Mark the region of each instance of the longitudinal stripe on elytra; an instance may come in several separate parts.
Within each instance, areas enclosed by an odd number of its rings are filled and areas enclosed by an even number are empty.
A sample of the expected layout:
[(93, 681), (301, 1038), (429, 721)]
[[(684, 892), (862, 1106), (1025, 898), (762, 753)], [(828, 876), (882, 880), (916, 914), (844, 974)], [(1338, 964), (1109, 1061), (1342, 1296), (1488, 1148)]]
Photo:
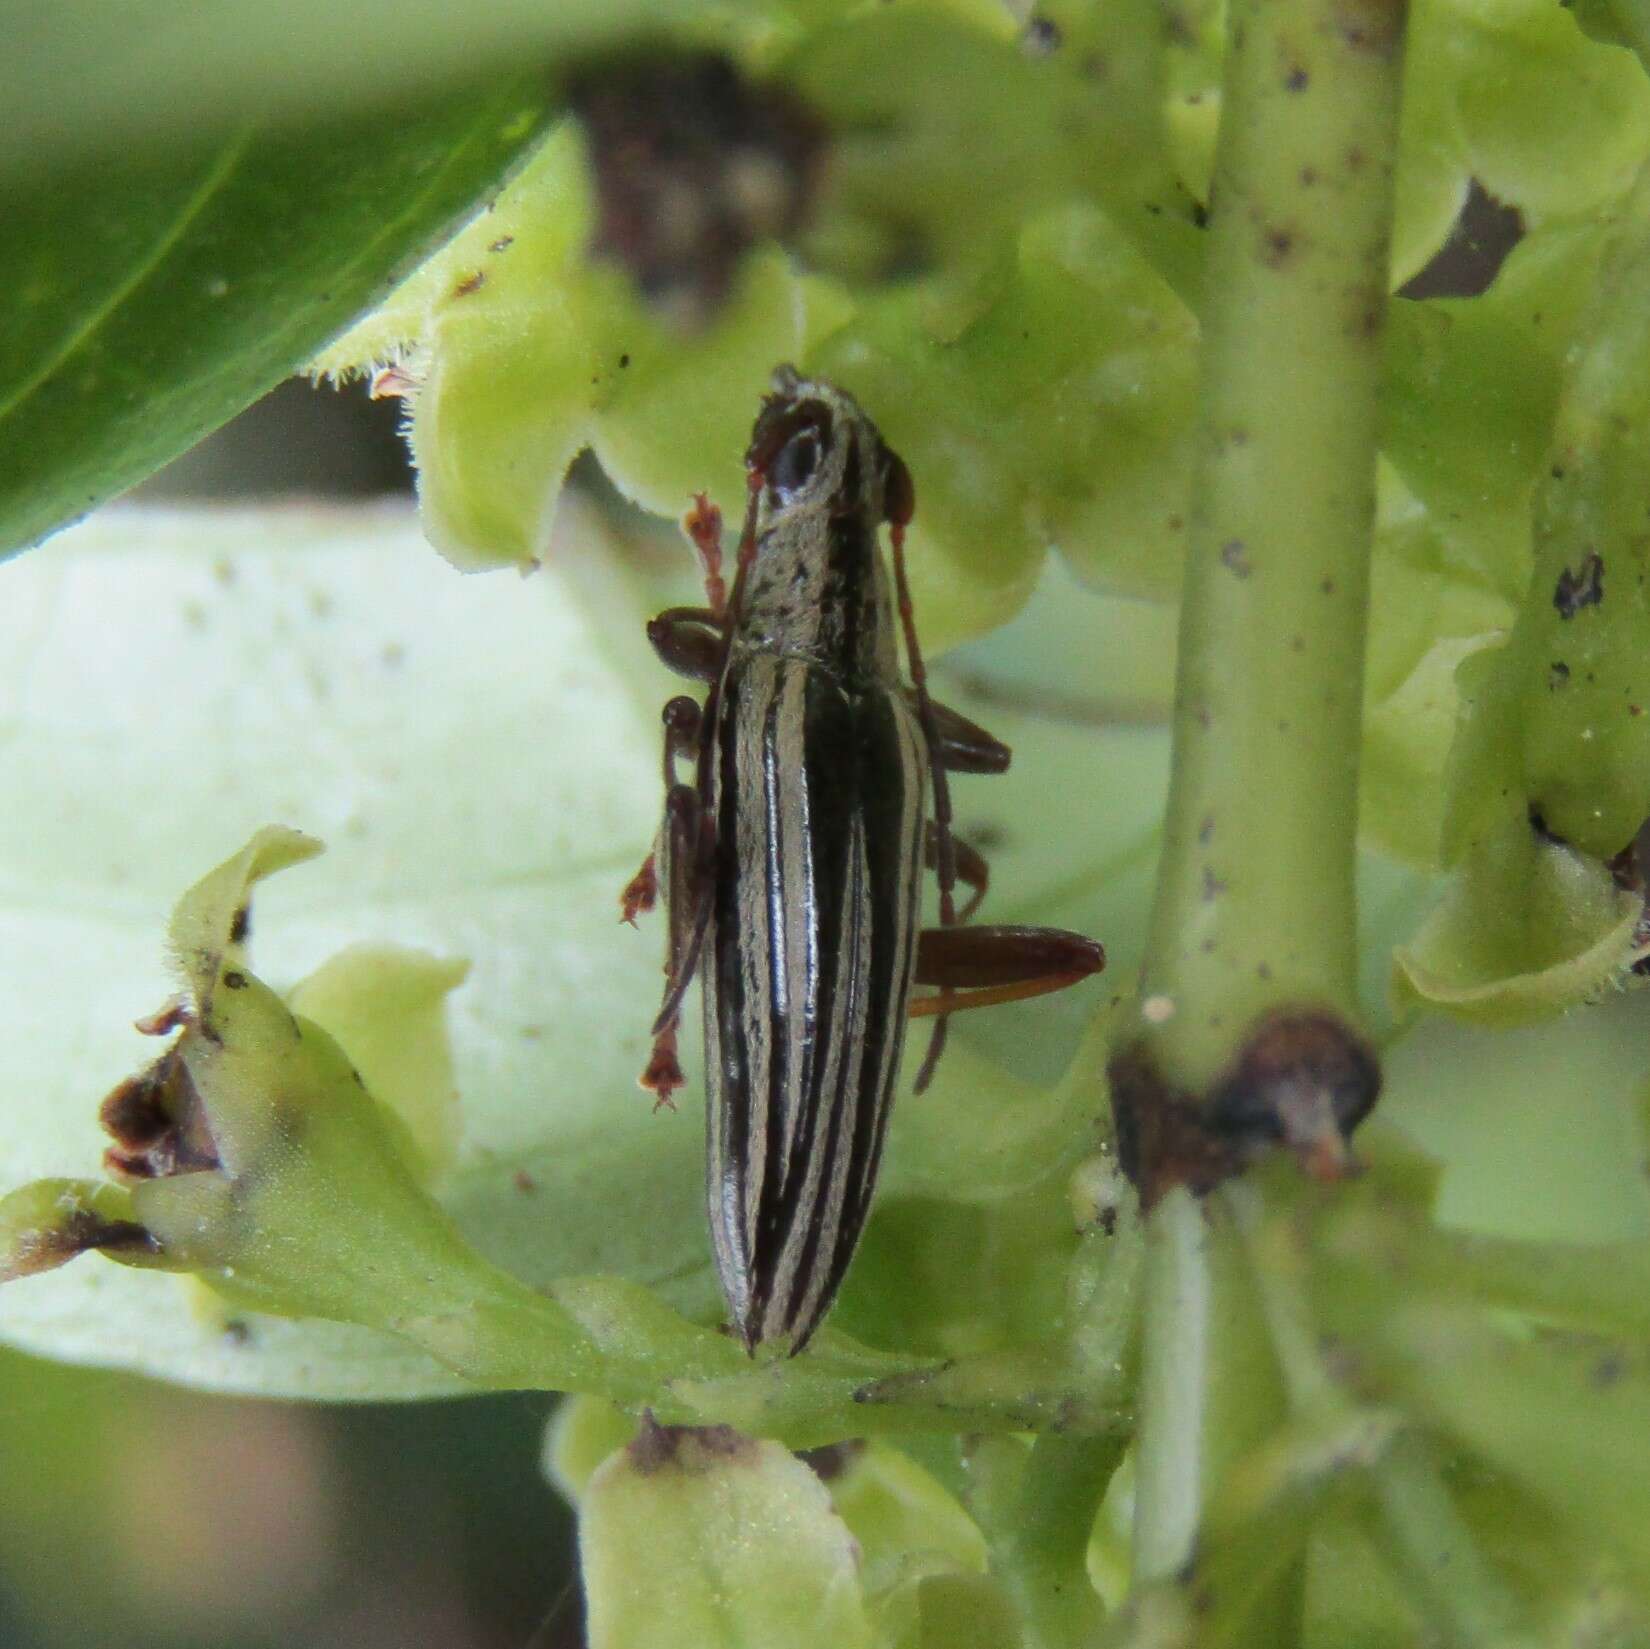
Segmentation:
[(822, 1308), (845, 1266), (868, 1199), (898, 1063), (914, 948), (924, 780), (919, 730), (902, 701), (885, 693), (855, 691), (809, 660), (759, 653), (729, 671), (715, 787), (717, 835), (744, 873), (718, 877), (712, 944), (723, 989), (707, 1007), (707, 1048), (714, 1048), (722, 1102), (710, 1132), (718, 1256), (726, 1256), (759, 1333), (800, 1326)]

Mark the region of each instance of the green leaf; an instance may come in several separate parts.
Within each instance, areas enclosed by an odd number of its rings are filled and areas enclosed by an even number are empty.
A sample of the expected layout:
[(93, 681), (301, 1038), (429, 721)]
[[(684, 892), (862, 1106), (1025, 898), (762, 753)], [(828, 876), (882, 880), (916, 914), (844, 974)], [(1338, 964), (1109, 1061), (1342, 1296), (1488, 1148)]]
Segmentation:
[(546, 121), (547, 90), (539, 81), (517, 77), (488, 91), (326, 118), (291, 130), (251, 117), (212, 142), (166, 147), (144, 144), (15, 186), (6, 199), (0, 282), (14, 297), (0, 348), (0, 554), (27, 545), (142, 479), (299, 367), (333, 333), (373, 302), (531, 145)]
[(287, 995), (288, 1006), (327, 1031), (341, 1046), (371, 1093), (405, 1125), (415, 1154), (414, 1167), (427, 1176), (441, 1173), (454, 1158), (462, 1125), (445, 1023), (445, 998), (466, 979), (468, 964), (393, 945), (360, 945), (333, 956)]
[(1490, 829), (1474, 845), (1436, 909), (1412, 940), (1395, 953), (1394, 991), (1401, 1002), (1415, 1002), (1490, 1024), (1515, 1025), (1588, 1001), (1620, 978), (1633, 956), (1643, 899), (1617, 886), (1606, 867), (1571, 848), (1539, 837), (1526, 818), (1514, 814)]
[(752, 1644), (784, 1644), (799, 1649), (868, 1649), (873, 1640), (860, 1593), (853, 1543), (817, 1475), (779, 1446), (742, 1437), (726, 1428), (663, 1428), (649, 1424), (632, 1444), (597, 1470), (586, 1491), (579, 1527), (590, 1649), (739, 1649)]

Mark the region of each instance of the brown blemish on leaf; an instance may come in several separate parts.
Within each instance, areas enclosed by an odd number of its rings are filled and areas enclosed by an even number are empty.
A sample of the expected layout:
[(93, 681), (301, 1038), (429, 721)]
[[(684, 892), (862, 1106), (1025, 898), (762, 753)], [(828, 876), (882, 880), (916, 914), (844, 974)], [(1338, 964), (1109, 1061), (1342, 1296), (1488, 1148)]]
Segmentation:
[(1228, 539), (1220, 548), (1220, 557), (1223, 565), (1241, 579), (1248, 579), (1253, 569), (1247, 557), (1244, 541), (1238, 538)]
[(486, 281), (486, 271), (478, 270), (458, 283), (454, 288), (452, 295), (455, 299), (469, 296), (480, 290)]
[(1301, 168), (1298, 175), (1301, 186), (1310, 188), (1315, 186), (1320, 178), (1315, 166), (1307, 165)]
[(1303, 92), (1310, 83), (1310, 74), (1304, 67), (1297, 65), (1292, 67), (1286, 75), (1283, 83), (1286, 91), (1297, 94)]
[(251, 926), (251, 915), (249, 903), (243, 903), (234, 911), (229, 932), (230, 942), (236, 944), (244, 944), (248, 938)]
[(220, 1159), (197, 1088), (176, 1044), (144, 1071), (117, 1086), (105, 1099), (99, 1111), (100, 1122), (115, 1143), (105, 1151), (104, 1164), (118, 1180), (140, 1181), (221, 1167)]
[(246, 988), (248, 981), (247, 975), (237, 970), (226, 970), (221, 977), (226, 988), (237, 991)]
[(538, 1189), (538, 1183), (532, 1174), (525, 1169), (517, 1169), (512, 1177), (512, 1184), (517, 1192), (524, 1195), (531, 1195), (536, 1193)]
[(0, 1262), (0, 1283), (48, 1272), (87, 1252), (120, 1250), (135, 1253), (158, 1253), (160, 1247), (150, 1232), (138, 1222), (106, 1219), (87, 1207), (76, 1207), (58, 1224), (21, 1234)]
[(496, 239), (489, 244), (488, 250), (495, 254), (503, 253), (513, 244), (514, 236), (505, 235)]
[(1581, 609), (1601, 603), (1604, 593), (1603, 579), (1604, 564), (1600, 554), (1590, 551), (1583, 559), (1579, 567), (1573, 570), (1567, 567), (1561, 570), (1554, 591), (1553, 604), (1562, 621), (1572, 619)]
[(640, 1475), (653, 1475), (672, 1468), (689, 1474), (703, 1472), (713, 1461), (738, 1459), (754, 1452), (756, 1444), (726, 1424), (701, 1427), (660, 1425), (649, 1410), (644, 1410), (639, 1431), (626, 1450), (630, 1464)]

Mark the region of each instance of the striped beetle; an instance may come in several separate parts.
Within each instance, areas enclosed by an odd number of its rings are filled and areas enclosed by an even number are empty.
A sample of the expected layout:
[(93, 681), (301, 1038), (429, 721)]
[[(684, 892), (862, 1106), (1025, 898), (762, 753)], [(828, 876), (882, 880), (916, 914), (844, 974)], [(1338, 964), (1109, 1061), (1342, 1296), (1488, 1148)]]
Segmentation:
[[(1061, 989), (1103, 966), (1101, 946), (1062, 929), (962, 926), (986, 892), (986, 862), (952, 835), (946, 772), (1002, 773), (1011, 752), (964, 717), (929, 699), (905, 575), (902, 537), (915, 503), (909, 473), (856, 403), (842, 391), (782, 366), (758, 416), (746, 457), (749, 499), (730, 593), (721, 574), (721, 514), (701, 495), (684, 524), (703, 561), (708, 607), (667, 609), (648, 625), (649, 640), (667, 666), (710, 685), (706, 704), (675, 697), (664, 707), (665, 816), (655, 848), (621, 898), (628, 922), (664, 895), (668, 915), (667, 984), (642, 1085), (665, 1104), (683, 1081), (676, 1044), (683, 996), (703, 958), (708, 1207), (718, 1273), (735, 1328), (747, 1346), (785, 1337), (793, 1354), (805, 1345), (834, 1299), (864, 1225), (881, 1154), (908, 1015), (937, 1016), (916, 1089), (925, 1087), (941, 1050), (949, 1011)], [(941, 928), (919, 929), (923, 864), (938, 871)], [(881, 523), (891, 524), (893, 587), (877, 550)], [(911, 686), (900, 675), (897, 630), (903, 631)], [(959, 913), (953, 888), (960, 877), (973, 895)], [(679, 760), (693, 760), (692, 783), (677, 779)], [(913, 999), (914, 982), (938, 988)]]

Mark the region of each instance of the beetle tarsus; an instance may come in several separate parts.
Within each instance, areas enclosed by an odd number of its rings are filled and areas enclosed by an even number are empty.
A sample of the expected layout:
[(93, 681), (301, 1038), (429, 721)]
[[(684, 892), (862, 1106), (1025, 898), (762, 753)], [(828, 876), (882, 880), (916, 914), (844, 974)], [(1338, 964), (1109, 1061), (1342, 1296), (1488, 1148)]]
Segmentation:
[(705, 591), (710, 609), (719, 619), (725, 614), (727, 605), (726, 586), (721, 572), (723, 520), (721, 511), (703, 491), (695, 495), (693, 506), (682, 519), (683, 529), (698, 552), (703, 570)]
[(677, 1044), (677, 1025), (673, 1023), (656, 1035), (649, 1063), (638, 1080), (640, 1088), (655, 1095), (654, 1111), (664, 1108), (675, 1110), (673, 1094), (685, 1085), (685, 1078), (680, 1065)]
[(620, 897), (621, 921), (636, 928), (638, 915), (650, 913), (656, 905), (659, 890), (655, 854), (649, 853), (638, 871), (625, 886)]

